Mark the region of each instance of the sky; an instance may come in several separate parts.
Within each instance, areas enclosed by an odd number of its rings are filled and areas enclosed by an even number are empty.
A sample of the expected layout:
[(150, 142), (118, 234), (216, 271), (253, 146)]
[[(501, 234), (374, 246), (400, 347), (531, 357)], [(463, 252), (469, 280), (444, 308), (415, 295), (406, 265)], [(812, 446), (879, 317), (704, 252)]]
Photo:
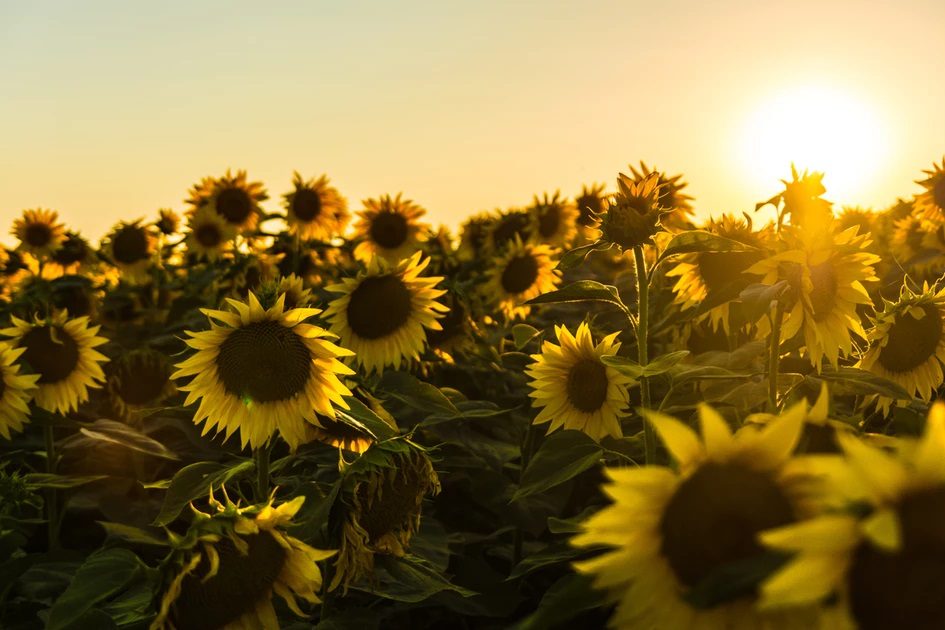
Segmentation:
[(791, 165), (825, 169), (828, 200), (881, 208), (921, 190), (913, 181), (945, 153), (945, 87), (940, 66), (945, 56), (945, 1), (758, 2), (745, 0), (581, 2), (492, 0), (279, 2), (169, 0), (152, 3), (105, 0), (23, 2), (0, 0), (0, 239), (10, 242), (6, 227), (26, 208), (54, 208), (68, 225), (96, 241), (119, 220), (155, 216), (160, 207), (182, 210), (189, 186), (203, 177), (241, 168), (268, 187), (270, 211), (277, 209), (296, 169), (307, 177), (326, 173), (356, 211), (364, 198), (399, 192), (426, 208), (430, 221), (454, 226), (472, 212), (527, 205), (534, 194), (558, 189), (572, 198), (586, 182), (614, 183), (617, 173), (642, 160), (671, 174), (683, 173), (701, 215), (747, 211), (780, 190)]

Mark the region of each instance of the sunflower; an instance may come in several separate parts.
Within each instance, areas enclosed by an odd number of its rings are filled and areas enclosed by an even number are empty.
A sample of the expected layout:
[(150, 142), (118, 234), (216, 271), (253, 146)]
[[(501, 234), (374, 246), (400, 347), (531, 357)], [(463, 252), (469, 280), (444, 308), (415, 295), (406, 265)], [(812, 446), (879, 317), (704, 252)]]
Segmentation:
[(693, 198), (681, 192), (688, 184), (682, 180), (682, 173), (671, 177), (659, 171), (650, 168), (641, 160), (639, 172), (630, 164), (631, 171), (635, 182), (639, 183), (644, 181), (653, 174), (659, 175), (657, 182), (659, 189), (658, 205), (667, 210), (668, 214), (662, 221), (664, 225), (677, 231), (692, 229), (691, 217), (693, 213), (691, 202)]
[(211, 496), (211, 513), (199, 513), (186, 536), (172, 538), (175, 550), (165, 563), (166, 578), (157, 616), (150, 626), (151, 630), (182, 630), (186, 628), (275, 629), (280, 627), (272, 599), (278, 594), (294, 614), (304, 618), (298, 599), (313, 604), (319, 604), (318, 592), (322, 590), (322, 576), (317, 563), (333, 556), (336, 552), (316, 549), (286, 533), (305, 498), (300, 496), (275, 508), (272, 501), (264, 505), (240, 508), (227, 500), (226, 504), (219, 503)]
[(782, 180), (785, 188), (781, 195), (785, 214), (789, 216), (792, 225), (798, 227), (811, 234), (816, 234), (830, 226), (834, 219), (831, 202), (824, 200), (821, 196), (827, 191), (822, 182), (824, 174), (819, 172), (810, 173), (806, 170), (800, 175), (792, 163), (792, 181)]
[(365, 263), (369, 263), (375, 254), (394, 264), (416, 252), (422, 242), (426, 240), (429, 226), (419, 220), (427, 213), (424, 209), (399, 194), (395, 197), (385, 195), (377, 199), (371, 198), (364, 201), (364, 209), (358, 213), (358, 220), (354, 227), (360, 241), (354, 251), (354, 257)]
[(933, 162), (931, 170), (923, 171), (928, 177), (917, 182), (925, 188), (924, 192), (916, 196), (914, 205), (917, 212), (926, 219), (938, 222), (945, 221), (945, 156), (940, 166)]
[(457, 253), (460, 260), (467, 261), (475, 260), (486, 250), (490, 227), (494, 221), (494, 217), (490, 213), (482, 212), (466, 219), (460, 226), (460, 242)]
[(205, 206), (210, 206), (232, 227), (239, 233), (243, 233), (254, 230), (262, 213), (259, 203), (266, 200), (268, 196), (262, 183), (258, 182), (247, 182), (247, 171), (239, 170), (234, 176), (229, 169), (219, 178), (205, 178), (199, 183), (194, 185), (190, 192), (190, 197), (186, 202), (191, 205), (193, 211)]
[(603, 213), (599, 225), (601, 232), (601, 240), (615, 244), (622, 250), (632, 249), (653, 242), (653, 237), (662, 230), (661, 219), (672, 209), (662, 206), (661, 198), (660, 175), (652, 172), (643, 179), (634, 180), (621, 172), (618, 176), (618, 193), (611, 199), (609, 208)]
[(65, 237), (65, 228), (58, 220), (58, 213), (52, 210), (40, 209), (25, 210), (20, 218), (15, 220), (11, 233), (19, 239), (20, 243), (17, 249), (43, 259), (48, 257), (60, 247)]
[(500, 212), (493, 222), (486, 239), (486, 252), (491, 253), (497, 253), (514, 244), (516, 240), (526, 243), (531, 241), (537, 230), (535, 218), (532, 214), (524, 210), (510, 210), (505, 212)]
[[(884, 310), (876, 315), (873, 328), (868, 333), (869, 348), (860, 360), (858, 366), (880, 376), (900, 384), (905, 390), (927, 402), (945, 379), (942, 366), (945, 361), (945, 288), (932, 288), (926, 283), (919, 292), (912, 291), (907, 284), (903, 284), (898, 302), (884, 301)], [(881, 397), (878, 402), (884, 411), (888, 410), (893, 401)]]
[(105, 379), (101, 364), (107, 362), (107, 358), (94, 349), (98, 346), (107, 343), (107, 339), (97, 336), (100, 326), (90, 326), (88, 317), (69, 318), (66, 312), (61, 311), (44, 320), (38, 319), (31, 323), (12, 316), (12, 327), (0, 330), (0, 334), (11, 338), (10, 342), (13, 346), (23, 349), (22, 361), (34, 372), (39, 374), (34, 400), (39, 407), (55, 413), (66, 413), (77, 409), (79, 404), (89, 400), (88, 388), (98, 388)]
[(304, 282), (300, 277), (294, 274), (280, 278), (276, 286), (276, 294), (285, 294), (285, 306), (290, 309), (293, 308), (306, 307), (315, 302), (311, 290), (305, 287)]
[[(688, 253), (678, 257), (679, 262), (666, 273), (666, 277), (679, 277), (673, 289), (676, 294), (675, 300), (684, 310), (700, 306), (706, 300), (740, 285), (747, 286), (748, 282), (743, 273), (764, 257), (763, 251), (772, 234), (769, 227), (755, 233), (750, 221), (725, 214), (718, 220), (710, 218), (703, 230), (746, 245), (754, 249), (749, 251), (705, 252)], [(710, 309), (698, 319), (707, 319), (714, 330), (721, 327), (726, 334), (730, 333), (729, 301)], [(733, 292), (730, 299), (736, 299), (737, 293)]]
[(552, 258), (553, 251), (548, 245), (524, 244), (516, 236), (503, 253), (494, 260), (484, 290), (485, 295), (497, 302), (499, 308), (508, 319), (527, 316), (531, 308), (524, 303), (543, 293), (554, 290), (560, 280), (560, 271), (555, 270), (555, 263)]
[(349, 219), (346, 201), (334, 187), (330, 186), (327, 176), (306, 180), (296, 171), (293, 178), (294, 191), (284, 195), (287, 214), (288, 232), (297, 235), (304, 240), (316, 240), (327, 241), (343, 231)]
[(858, 206), (844, 206), (840, 214), (836, 219), (841, 231), (849, 228), (855, 226), (859, 228), (858, 233), (863, 234), (872, 233), (874, 230), (874, 225), (877, 215), (872, 209), (865, 209)]
[(725, 595), (692, 597), (703, 586), (764, 552), (755, 537), (762, 531), (794, 522), (809, 511), (804, 478), (790, 457), (799, 438), (806, 411), (803, 401), (763, 428), (747, 426), (732, 434), (724, 418), (704, 404), (699, 409), (702, 439), (684, 423), (655, 412), (644, 412), (676, 461), (679, 471), (657, 466), (607, 469), (611, 482), (605, 489), (614, 502), (588, 519), (571, 543), (580, 547), (606, 545), (614, 548), (595, 558), (576, 564), (578, 571), (593, 574), (595, 585), (611, 593), (618, 604), (611, 625), (622, 628), (767, 628), (798, 621), (796, 612), (770, 616), (756, 610), (756, 596), (752, 585), (729, 589)]
[(430, 349), (441, 359), (452, 364), (454, 355), (468, 353), (475, 345), (476, 326), (469, 314), (469, 308), (465, 300), (460, 297), (456, 292), (451, 290), (443, 296), (443, 304), (449, 309), (438, 322), (441, 330), (427, 330), (427, 339)]
[(209, 206), (203, 206), (195, 211), (188, 219), (188, 230), (186, 241), (188, 252), (197, 257), (213, 261), (217, 260), (231, 249), (233, 240), (236, 234), (235, 228)]
[(11, 250), (0, 247), (0, 295), (6, 296), (15, 291), (17, 287), (25, 278), (38, 271), (38, 264), (35, 258), (28, 253)]
[(584, 228), (593, 228), (596, 224), (600, 216), (607, 208), (607, 197), (604, 193), (605, 188), (605, 184), (592, 184), (589, 186), (583, 184), (581, 194), (577, 196), (575, 204), (579, 213), (577, 220), (578, 225)]
[(148, 349), (139, 349), (122, 354), (110, 364), (105, 387), (112, 406), (120, 418), (127, 420), (132, 419), (138, 411), (155, 407), (176, 393), (176, 387), (171, 379), (172, 367), (163, 353)]
[(403, 557), (413, 536), (419, 528), (422, 502), (425, 496), (438, 494), (440, 488), (439, 479), (428, 456), (420, 448), (405, 440), (375, 444), (347, 470), (343, 479), (342, 516), (339, 552), (334, 566), (335, 572), (328, 590), (332, 591), (342, 585), (345, 593), (350, 584), (373, 575), (375, 553)]
[(88, 316), (93, 320), (97, 310), (99, 299), (99, 294), (88, 277), (75, 275), (65, 275), (52, 280), (49, 284), (49, 303), (55, 309), (67, 311), (70, 317)]
[(344, 278), (341, 283), (327, 286), (328, 291), (342, 294), (329, 304), (325, 314), (330, 323), (330, 329), (339, 336), (343, 345), (354, 351), (355, 359), (368, 373), (382, 371), (387, 366), (398, 368), (409, 359), (418, 360), (425, 346), (427, 330), (437, 330), (441, 328), (437, 320), (449, 309), (435, 299), (445, 294), (445, 290), (435, 288), (443, 277), (421, 277), (422, 273), (430, 262), (429, 258), (421, 260), (421, 252), (417, 253), (394, 266), (389, 265), (380, 256), (375, 256), (364, 271), (355, 278)]
[(915, 216), (908, 216), (897, 220), (893, 224), (893, 230), (890, 242), (890, 249), (899, 264), (904, 267), (912, 267), (914, 262), (920, 259), (925, 247), (927, 222)]
[(551, 197), (546, 192), (540, 200), (537, 194), (528, 210), (534, 217), (537, 237), (542, 242), (555, 246), (564, 247), (570, 243), (576, 232), (576, 221), (578, 213), (577, 207), (560, 196), (560, 191), (556, 191)]
[(609, 435), (616, 438), (622, 437), (620, 419), (629, 402), (628, 386), (635, 382), (601, 361), (603, 356), (616, 356), (621, 344), (615, 341), (619, 333), (608, 335), (595, 345), (588, 324), (582, 322), (573, 336), (565, 326), (554, 326), (559, 345), (547, 340), (543, 342), (540, 354), (530, 355), (535, 362), (525, 370), (530, 379), (532, 406), (541, 409), (532, 424), (551, 423), (547, 433), (563, 428), (582, 431), (597, 442)]
[(193, 377), (187, 385), (179, 388), (188, 393), (185, 406), (202, 399), (193, 421), (198, 424), (206, 420), (204, 435), (212, 429), (224, 431), (227, 439), (239, 430), (243, 449), (248, 444), (254, 449), (265, 445), (277, 431), (293, 450), (304, 441), (306, 423), (317, 424), (316, 412), (333, 419), (334, 407), (349, 408), (342, 397), (351, 393), (336, 376), (354, 373), (337, 358), (352, 355), (351, 351), (329, 342), (326, 337), (334, 336), (321, 328), (303, 321), (321, 312), (314, 308), (298, 308), (285, 311), (283, 295), (268, 310), (263, 307), (253, 292), (248, 293), (248, 303), (228, 298), (229, 310), (200, 309), (211, 321), (211, 331), (188, 332), (191, 338), (185, 342), (198, 352), (178, 365), (172, 378)]
[[(818, 367), (824, 357), (836, 368), (840, 354), (849, 355), (852, 351), (851, 332), (866, 338), (856, 306), (871, 304), (871, 299), (862, 282), (878, 281), (872, 266), (881, 259), (866, 250), (871, 242), (868, 235), (858, 235), (856, 226), (839, 233), (831, 229), (811, 237), (797, 231), (783, 230), (785, 249), (748, 268), (747, 273), (762, 275), (761, 283), (771, 285), (786, 279), (790, 288), (787, 297), (786, 317), (781, 332), (781, 339), (786, 341), (803, 331), (807, 355), (813, 366)], [(767, 334), (767, 319), (759, 322), (760, 334)]]
[(854, 502), (843, 509), (796, 524), (761, 533), (761, 541), (771, 549), (794, 554), (793, 558), (762, 585), (762, 604), (770, 609), (825, 602), (819, 627), (840, 629), (939, 628), (945, 618), (945, 532), (941, 526), (945, 507), (945, 405), (937, 403), (931, 408), (922, 439), (903, 441), (892, 453), (870, 446), (851, 435), (840, 435), (838, 439), (849, 464), (849, 474), (835, 490)]
[(95, 262), (94, 252), (87, 240), (77, 233), (70, 231), (66, 231), (60, 247), (53, 252), (43, 270), (43, 277), (53, 278), (65, 275), (82, 275), (91, 269)]
[(28, 421), (29, 409), (28, 404), (32, 398), (40, 376), (32, 374), (20, 374), (21, 365), (17, 361), (26, 349), (22, 348), (15, 348), (6, 343), (0, 343), (0, 436), (6, 439), (11, 439), (11, 432), (21, 432), (24, 425)]
[(107, 256), (119, 270), (123, 278), (135, 285), (147, 280), (149, 269), (156, 250), (156, 240), (152, 229), (142, 224), (140, 219), (130, 223), (123, 221), (116, 225), (106, 237), (103, 248)]
[(164, 208), (159, 210), (159, 216), (154, 225), (163, 235), (168, 236), (174, 235), (178, 232), (180, 225), (180, 218), (177, 213), (170, 209)]

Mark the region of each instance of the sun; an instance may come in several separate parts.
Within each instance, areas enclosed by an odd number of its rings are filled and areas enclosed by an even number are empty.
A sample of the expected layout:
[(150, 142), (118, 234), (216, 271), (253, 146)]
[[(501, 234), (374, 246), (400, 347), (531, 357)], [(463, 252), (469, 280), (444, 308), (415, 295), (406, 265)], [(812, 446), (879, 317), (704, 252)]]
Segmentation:
[(887, 131), (879, 114), (866, 99), (854, 93), (827, 86), (801, 86), (770, 95), (762, 99), (744, 123), (739, 150), (743, 168), (754, 189), (763, 195), (776, 193), (778, 181), (790, 176), (790, 164), (794, 164), (800, 169), (824, 172), (829, 199), (837, 203), (857, 203), (871, 192), (873, 178), (887, 164), (889, 153)]

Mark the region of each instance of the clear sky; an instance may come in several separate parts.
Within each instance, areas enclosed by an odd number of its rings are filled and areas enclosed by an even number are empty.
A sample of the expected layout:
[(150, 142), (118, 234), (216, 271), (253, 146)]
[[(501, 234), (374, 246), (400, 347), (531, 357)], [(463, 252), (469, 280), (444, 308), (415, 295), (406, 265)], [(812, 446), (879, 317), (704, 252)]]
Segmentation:
[(189, 186), (202, 177), (241, 167), (268, 186), (274, 210), (296, 169), (309, 176), (326, 172), (356, 211), (362, 198), (400, 191), (428, 209), (432, 221), (454, 224), (473, 211), (527, 204), (534, 193), (557, 189), (572, 197), (586, 181), (613, 182), (617, 172), (642, 159), (673, 174), (683, 172), (700, 212), (741, 211), (778, 191), (795, 153), (805, 154), (805, 130), (828, 135), (826, 163), (841, 171), (837, 189), (827, 171), (828, 200), (881, 207), (919, 190), (912, 181), (945, 153), (945, 1), (764, 2), (756, 0), (617, 2), (288, 1), (270, 2), (84, 0), (69, 2), (0, 0), (0, 234), (25, 207), (53, 207), (69, 225), (96, 240), (118, 220), (154, 215), (160, 206), (181, 210)]

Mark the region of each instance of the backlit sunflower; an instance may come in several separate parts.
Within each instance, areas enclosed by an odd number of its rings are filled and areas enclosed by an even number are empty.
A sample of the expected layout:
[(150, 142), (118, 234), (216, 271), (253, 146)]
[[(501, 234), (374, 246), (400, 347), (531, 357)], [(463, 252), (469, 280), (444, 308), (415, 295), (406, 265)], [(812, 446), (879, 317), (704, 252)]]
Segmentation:
[(195, 211), (188, 219), (188, 232), (186, 238), (186, 245), (189, 253), (197, 257), (213, 261), (217, 260), (232, 248), (233, 240), (236, 234), (235, 228), (209, 206), (203, 206)]
[(285, 306), (289, 309), (293, 308), (306, 307), (314, 302), (314, 298), (310, 289), (306, 288), (302, 279), (298, 276), (294, 274), (280, 278), (276, 287), (276, 294), (285, 294)]
[(924, 187), (925, 191), (917, 196), (914, 203), (916, 211), (926, 219), (939, 222), (945, 221), (945, 156), (940, 165), (933, 163), (931, 170), (925, 170), (926, 178), (916, 182)]
[(112, 407), (120, 418), (127, 420), (132, 419), (138, 411), (156, 407), (176, 392), (176, 387), (171, 379), (172, 367), (163, 353), (148, 349), (139, 349), (120, 354), (109, 366), (106, 382), (106, 390)]
[(65, 275), (82, 275), (91, 270), (95, 262), (95, 254), (87, 240), (77, 233), (71, 231), (67, 231), (59, 248), (53, 252), (43, 270), (43, 276), (53, 278)]
[(610, 205), (602, 215), (599, 225), (601, 232), (601, 240), (615, 244), (622, 250), (626, 250), (653, 243), (653, 237), (662, 230), (661, 220), (671, 209), (663, 206), (659, 173), (651, 173), (644, 178), (635, 180), (620, 172), (618, 176), (618, 192), (610, 200)]
[[(903, 284), (898, 302), (884, 301), (884, 309), (876, 315), (873, 328), (867, 333), (870, 346), (857, 366), (902, 385), (906, 391), (927, 402), (945, 379), (942, 366), (945, 361), (945, 288), (932, 288), (926, 283), (920, 292), (914, 292), (907, 284)], [(893, 401), (881, 397), (879, 404), (886, 411)]]
[(417, 253), (393, 266), (376, 256), (356, 278), (343, 278), (341, 283), (327, 286), (328, 291), (342, 294), (330, 303), (325, 313), (332, 331), (340, 337), (342, 345), (354, 351), (356, 361), (369, 373), (382, 371), (387, 366), (398, 368), (409, 360), (418, 360), (426, 344), (426, 331), (441, 329), (437, 321), (448, 308), (436, 300), (446, 292), (434, 287), (444, 279), (436, 276), (424, 278), (421, 274), (430, 262), (429, 258), (421, 260), (421, 252)]
[(526, 210), (510, 210), (505, 212), (500, 212), (493, 222), (486, 238), (486, 251), (490, 253), (499, 253), (506, 248), (512, 246), (518, 240), (524, 243), (530, 242), (537, 231), (535, 217)]
[[(819, 367), (824, 356), (836, 368), (840, 355), (850, 355), (853, 344), (851, 332), (866, 338), (856, 309), (859, 304), (871, 304), (871, 299), (864, 286), (864, 282), (877, 281), (873, 268), (880, 258), (866, 250), (871, 242), (868, 235), (858, 235), (855, 227), (838, 233), (830, 229), (813, 237), (797, 238), (796, 233), (786, 230), (782, 232), (787, 249), (753, 265), (746, 272), (763, 276), (760, 282), (771, 285), (786, 279), (791, 290), (781, 299), (786, 301), (786, 314), (781, 333), (782, 340), (790, 340), (802, 330), (808, 358), (815, 367)], [(759, 324), (761, 334), (768, 334), (767, 320), (763, 319)]]
[(844, 206), (840, 214), (836, 219), (838, 225), (841, 231), (857, 225), (859, 234), (866, 234), (874, 231), (874, 223), (877, 215), (874, 211), (856, 206), (852, 207), (848, 206)]
[(307, 616), (299, 605), (299, 599), (313, 605), (320, 603), (318, 594), (322, 589), (322, 575), (317, 563), (333, 556), (336, 552), (316, 549), (286, 533), (304, 500), (301, 496), (274, 508), (272, 501), (264, 505), (240, 508), (228, 501), (222, 505), (211, 496), (211, 513), (196, 512), (197, 516), (186, 536), (171, 538), (175, 549), (165, 563), (165, 582), (157, 616), (150, 626), (150, 630), (184, 630), (190, 628), (218, 628), (256, 630), (277, 630), (280, 626), (273, 604), (273, 595), (279, 595), (293, 613), (302, 618)]
[(369, 263), (375, 254), (394, 264), (413, 255), (428, 236), (429, 225), (419, 221), (427, 212), (411, 200), (403, 199), (399, 193), (396, 197), (385, 195), (377, 199), (370, 198), (364, 201), (364, 209), (358, 213), (358, 219), (354, 226), (357, 237), (360, 241), (354, 251), (355, 258), (365, 263)]
[(489, 213), (481, 212), (467, 219), (460, 225), (460, 243), (456, 253), (461, 260), (468, 261), (474, 260), (485, 251), (490, 228), (495, 218)]
[(644, 181), (654, 173), (658, 175), (659, 197), (658, 204), (669, 213), (662, 220), (662, 224), (668, 228), (676, 231), (692, 229), (691, 219), (693, 212), (691, 202), (693, 198), (681, 192), (688, 184), (682, 180), (682, 173), (671, 177), (662, 172), (650, 168), (641, 160), (639, 172), (630, 164), (631, 171), (635, 182), (639, 183)]
[(43, 259), (48, 257), (60, 247), (65, 237), (65, 228), (58, 220), (58, 213), (52, 210), (40, 209), (32, 209), (23, 211), (22, 216), (14, 221), (13, 229), (11, 233), (19, 239), (20, 243), (17, 249)]
[(159, 217), (154, 225), (160, 232), (166, 236), (169, 236), (177, 233), (180, 226), (180, 218), (177, 213), (170, 209), (165, 208), (159, 210)]
[(792, 181), (782, 180), (785, 188), (781, 195), (785, 214), (790, 217), (790, 222), (793, 226), (798, 227), (810, 234), (815, 234), (829, 228), (834, 219), (831, 203), (821, 197), (827, 191), (822, 182), (825, 173), (816, 172), (810, 173), (806, 170), (800, 175), (792, 163)]
[(587, 228), (595, 226), (599, 217), (607, 208), (607, 198), (604, 192), (605, 188), (605, 184), (592, 184), (591, 186), (583, 185), (581, 193), (575, 200), (575, 204), (579, 213), (577, 220), (578, 225)]
[(582, 322), (573, 336), (565, 326), (554, 326), (559, 345), (547, 340), (543, 342), (540, 354), (531, 355), (534, 363), (526, 369), (530, 382), (532, 406), (541, 410), (533, 420), (534, 424), (550, 423), (548, 433), (564, 428), (582, 431), (597, 442), (607, 435), (617, 438), (622, 437), (620, 419), (629, 404), (628, 387), (634, 381), (601, 361), (603, 356), (615, 356), (621, 344), (615, 340), (619, 333), (608, 335), (595, 346), (588, 324)]
[(916, 216), (907, 216), (894, 222), (890, 245), (891, 252), (900, 266), (919, 272), (925, 270), (914, 269), (914, 262), (920, 261), (925, 248), (926, 230), (928, 223)]
[(850, 476), (837, 491), (858, 503), (847, 511), (834, 511), (795, 525), (786, 526), (761, 534), (761, 542), (772, 548), (795, 556), (762, 585), (762, 604), (771, 609), (824, 602), (819, 627), (837, 629), (940, 628), (945, 617), (945, 530), (942, 526), (945, 503), (945, 406), (937, 403), (931, 408), (922, 439), (905, 441), (893, 453), (870, 446), (851, 435), (838, 436), (850, 468)]
[(553, 251), (548, 245), (524, 244), (516, 237), (508, 246), (502, 254), (496, 257), (489, 272), (489, 277), (483, 289), (485, 295), (496, 303), (498, 307), (507, 318), (526, 317), (531, 310), (525, 303), (543, 293), (554, 290), (560, 280), (560, 272), (555, 269), (555, 263), (552, 257)]
[(107, 339), (97, 336), (100, 326), (90, 326), (88, 317), (69, 318), (64, 310), (45, 320), (36, 320), (32, 323), (12, 316), (12, 327), (0, 330), (0, 334), (11, 338), (10, 343), (24, 351), (20, 360), (39, 376), (33, 398), (37, 405), (45, 410), (57, 413), (66, 413), (77, 409), (79, 404), (89, 400), (89, 388), (98, 388), (105, 378), (101, 365), (109, 360), (94, 348), (106, 343)]
[(246, 171), (240, 169), (234, 176), (228, 168), (227, 173), (219, 178), (208, 177), (192, 187), (189, 198), (186, 202), (196, 210), (206, 205), (210, 206), (233, 228), (240, 233), (252, 231), (257, 225), (261, 211), (259, 203), (269, 198), (262, 183), (248, 181)]
[(16, 290), (17, 286), (26, 278), (38, 270), (38, 265), (36, 259), (28, 253), (15, 250), (10, 250), (0, 247), (0, 295), (7, 296)]
[(303, 321), (321, 312), (314, 308), (298, 308), (285, 311), (283, 295), (268, 310), (262, 306), (254, 293), (250, 292), (246, 303), (228, 298), (229, 310), (200, 309), (211, 321), (211, 330), (202, 332), (188, 332), (191, 338), (185, 342), (198, 352), (178, 365), (172, 378), (194, 377), (180, 390), (188, 392), (185, 406), (200, 400), (200, 405), (192, 420), (197, 424), (205, 421), (204, 435), (212, 429), (224, 432), (227, 439), (238, 430), (243, 448), (248, 444), (254, 449), (265, 445), (277, 431), (293, 450), (304, 441), (306, 423), (317, 424), (316, 412), (331, 418), (335, 415), (334, 407), (349, 408), (341, 396), (351, 394), (337, 376), (354, 373), (337, 359), (353, 353), (328, 341), (332, 335), (323, 329)]
[(455, 355), (461, 354), (471, 351), (475, 346), (475, 336), (476, 327), (469, 313), (469, 308), (465, 300), (453, 291), (448, 291), (442, 298), (443, 304), (449, 309), (439, 321), (440, 330), (427, 330), (427, 339), (430, 349), (441, 359), (448, 362), (453, 362)]
[(36, 388), (40, 375), (20, 373), (21, 366), (17, 359), (25, 352), (25, 348), (15, 348), (6, 343), (0, 343), (0, 436), (9, 440), (12, 432), (20, 432), (28, 421), (29, 409), (28, 405)]
[(551, 197), (546, 193), (540, 198), (536, 195), (528, 211), (533, 215), (536, 228), (536, 236), (540, 241), (554, 246), (563, 247), (571, 242), (576, 232), (576, 221), (578, 214), (577, 208), (566, 199), (560, 197), (560, 191), (556, 191)]
[(329, 185), (329, 180), (326, 175), (306, 180), (296, 171), (293, 180), (294, 191), (284, 195), (287, 214), (288, 231), (292, 234), (297, 234), (304, 240), (316, 240), (327, 241), (343, 231), (349, 219), (346, 201), (335, 188)]
[(122, 278), (132, 283), (141, 283), (147, 280), (150, 267), (156, 251), (156, 239), (151, 227), (143, 225), (140, 219), (130, 223), (123, 221), (117, 224), (105, 238), (102, 247), (107, 257), (120, 271)]
[(733, 435), (723, 417), (703, 404), (699, 411), (702, 439), (684, 423), (655, 412), (645, 412), (676, 462), (677, 469), (653, 466), (606, 469), (611, 481), (604, 489), (614, 502), (588, 519), (572, 543), (580, 547), (606, 545), (614, 548), (599, 556), (576, 564), (577, 570), (594, 575), (594, 585), (609, 592), (618, 604), (611, 625), (621, 628), (762, 628), (793, 627), (809, 613), (790, 612), (770, 615), (757, 611), (754, 585), (728, 588), (726, 593), (706, 592), (705, 585), (764, 553), (756, 538), (761, 531), (795, 522), (809, 511), (804, 483), (790, 456), (800, 436), (805, 413), (803, 402), (763, 428), (745, 426)]

